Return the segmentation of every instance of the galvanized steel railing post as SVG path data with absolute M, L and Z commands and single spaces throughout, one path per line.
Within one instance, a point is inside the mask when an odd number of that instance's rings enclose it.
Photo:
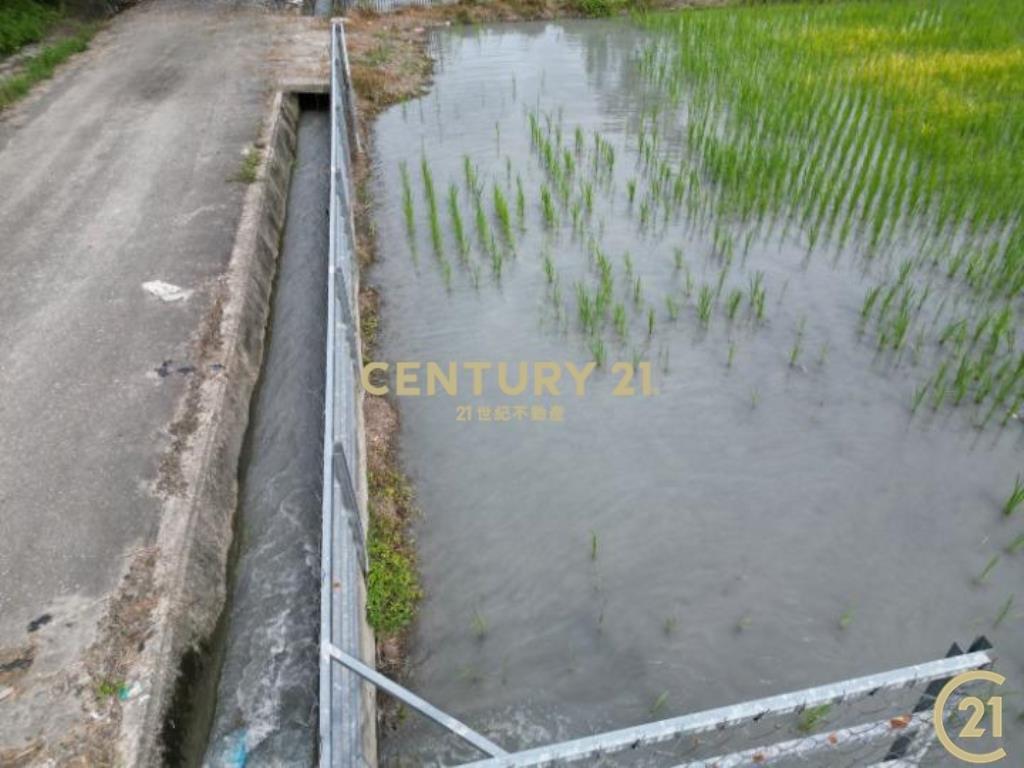
M 363 752 L 362 731 L 366 715 L 361 704 L 361 679 L 350 670 L 334 662 L 330 649 L 338 648 L 356 658 L 361 657 L 362 613 L 360 581 L 367 570 L 366 534 L 360 497 L 360 382 L 354 222 L 351 202 L 352 188 L 351 163 L 358 140 L 343 27 L 337 20 L 331 24 L 330 64 L 331 163 L 329 213 L 329 263 L 327 285 L 327 330 L 325 386 L 321 578 L 320 681 L 320 767 L 362 766 L 369 762 Z

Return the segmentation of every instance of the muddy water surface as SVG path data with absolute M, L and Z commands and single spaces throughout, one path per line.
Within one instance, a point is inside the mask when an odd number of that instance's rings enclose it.
M 867 281 L 856 247 L 808 257 L 799 232 L 758 234 L 723 288 L 746 288 L 754 270 L 764 271 L 767 297 L 764 323 L 751 322 L 744 308 L 730 324 L 719 303 L 705 332 L 696 320 L 695 293 L 717 279 L 718 267 L 708 259 L 714 235 L 684 218 L 655 231 L 640 229 L 627 201 L 626 180 L 636 174 L 635 120 L 641 91 L 632 55 L 643 33 L 626 23 L 565 23 L 450 32 L 435 38 L 436 80 L 429 95 L 385 112 L 375 126 L 377 218 L 381 260 L 369 277 L 384 293 L 381 359 L 419 361 L 589 361 L 593 355 L 578 328 L 573 283 L 594 274 L 587 241 L 593 237 L 614 264 L 615 298 L 628 312 L 627 340 L 606 328 L 606 366 L 589 380 L 586 396 L 507 397 L 491 377 L 478 397 L 464 378 L 457 396 L 401 397 L 402 457 L 423 512 L 415 531 L 426 594 L 411 650 L 410 684 L 416 691 L 511 749 L 842 679 L 943 656 L 950 644 L 989 635 L 1012 688 L 1020 688 L 1024 649 L 1019 606 L 996 619 L 1022 582 L 1024 558 L 1005 555 L 980 584 L 976 576 L 1021 531 L 999 509 L 1021 465 L 1021 425 L 978 432 L 957 415 L 910 413 L 914 366 L 883 363 L 856 328 Z M 615 183 L 598 195 L 586 234 L 573 238 L 566 210 L 555 233 L 544 230 L 539 195 L 543 172 L 530 142 L 528 111 L 550 114 L 569 138 L 578 124 L 591 147 L 595 129 L 616 148 Z M 526 224 L 497 281 L 477 241 L 462 162 L 467 153 L 478 168 L 487 213 L 500 244 L 490 189 L 497 182 L 515 208 L 515 176 L 523 178 Z M 411 716 L 382 740 L 385 764 L 422 765 L 470 758 L 451 738 Z M 611 363 L 649 361 L 656 395 L 615 396 Z M 450 279 L 433 253 L 420 170 L 423 155 L 432 167 Z M 445 197 L 455 182 L 471 249 L 464 265 L 459 259 Z M 408 166 L 417 222 L 413 249 L 404 224 L 399 162 Z M 564 422 L 518 420 L 513 406 L 562 405 Z M 696 286 L 688 299 L 673 257 L 681 246 Z M 542 264 L 546 251 L 558 269 L 559 311 Z M 479 421 L 479 408 L 512 407 L 511 421 Z M 1005 706 L 1015 723 L 1023 703 L 1010 697 Z M 682 303 L 676 321 L 667 312 L 666 295 Z M 459 406 L 470 406 L 471 421 L 458 421 Z M 672 764 L 665 753 L 649 759 L 650 764 Z
M 316 761 L 316 719 L 319 627 L 320 501 L 322 475 L 323 365 L 326 313 L 327 219 L 330 155 L 329 114 L 325 111 L 303 110 L 299 120 L 296 155 L 261 379 L 252 412 L 241 479 L 237 562 L 227 618 L 227 635 L 211 738 L 203 764 L 215 768 L 237 766 L 313 765 Z

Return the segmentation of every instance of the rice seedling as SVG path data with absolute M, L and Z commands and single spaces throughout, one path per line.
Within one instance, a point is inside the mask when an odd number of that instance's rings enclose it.
M 998 628 L 1009 614 L 1014 602 L 1014 595 L 1011 595 L 1002 606 L 993 623 L 993 628 Z
M 474 196 L 478 196 L 480 192 L 478 180 L 476 171 L 471 159 L 468 155 L 463 155 L 463 162 L 464 177 L 468 194 Z
M 665 297 L 666 309 L 670 320 L 674 321 L 678 318 L 680 310 L 680 306 L 677 300 L 670 295 Z
M 891 324 L 888 335 L 891 336 L 891 342 L 893 350 L 900 350 L 904 343 L 910 322 L 910 314 L 907 306 L 901 305 L 896 315 Z
M 516 212 L 518 225 L 521 230 L 525 229 L 525 195 L 521 177 L 516 175 Z
M 575 172 L 575 161 L 573 153 L 567 149 L 563 151 L 563 160 L 564 172 L 566 176 L 572 176 Z
M 543 267 L 546 279 L 548 284 L 554 284 L 556 277 L 555 268 L 550 253 L 546 252 L 544 254 Z
M 677 247 L 673 249 L 673 258 L 675 270 L 678 271 L 682 270 L 684 268 L 685 264 L 683 256 L 683 252 L 681 248 Z
M 635 199 L 637 182 L 636 183 L 636 179 L 629 179 L 627 182 L 627 196 L 629 205 L 633 205 Z
M 735 356 L 736 347 L 734 342 L 730 342 L 728 352 L 726 367 L 728 368 L 732 368 Z
M 648 200 L 644 199 L 641 204 L 639 214 L 639 222 L 641 227 L 645 227 L 649 222 L 651 217 L 651 208 Z
M 804 330 L 806 318 L 801 318 L 797 326 L 794 343 L 790 351 L 789 362 L 790 367 L 796 367 L 803 348 Z
M 585 333 L 591 333 L 595 330 L 597 317 L 595 303 L 584 286 L 581 282 L 575 282 L 574 287 L 576 296 L 577 310 L 581 330 Z
M 1023 483 L 1019 474 L 1015 479 L 1013 488 L 1010 494 L 1004 503 L 1002 511 L 1004 516 L 1008 517 L 1012 515 L 1021 504 L 1024 503 L 1024 481 Z
M 977 585 L 981 585 L 987 582 L 990 575 L 998 563 L 1000 558 L 999 555 L 993 555 L 987 563 L 983 570 L 974 578 L 974 583 Z
M 450 184 L 449 189 L 448 200 L 449 212 L 459 254 L 464 257 L 469 252 L 469 243 L 465 231 L 458 198 L 458 190 L 455 184 Z
M 697 303 L 697 310 L 698 318 L 702 326 L 706 328 L 709 324 L 714 301 L 714 290 L 707 284 L 701 286 L 698 296 Z
M 1014 555 L 1024 549 L 1024 533 L 1020 533 L 1006 549 L 1007 554 Z
M 541 185 L 541 201 L 542 209 L 545 225 L 549 228 L 555 227 L 557 222 L 557 215 L 550 190 L 546 185 Z
M 668 701 L 669 695 L 668 691 L 664 691 L 655 699 L 651 706 L 649 711 L 651 716 L 657 716 L 664 708 Z
M 647 335 L 650 339 L 653 335 L 655 323 L 655 313 L 653 307 L 648 307 L 647 324 Z
M 633 298 L 634 304 L 639 305 L 642 299 L 642 282 L 640 276 L 636 276 L 633 286 Z
M 480 247 L 484 253 L 490 253 L 492 250 L 493 238 L 483 204 L 479 196 L 474 196 L 475 226 Z
M 474 610 L 471 622 L 474 635 L 478 640 L 483 640 L 486 636 L 489 629 L 489 625 L 485 616 L 478 610 Z
M 675 631 L 677 627 L 677 619 L 673 616 L 669 616 L 664 619 L 662 626 L 663 631 L 666 636 L 671 636 Z
M 403 161 L 399 163 L 402 188 L 402 203 L 407 234 L 410 240 L 414 242 L 416 233 L 414 207 L 410 180 L 407 163 Z
M 441 230 L 440 221 L 432 173 L 427 159 L 424 155 L 421 159 L 421 171 L 425 196 L 427 203 L 432 244 L 436 255 L 439 259 L 443 259 L 443 241 Z
M 861 318 L 865 320 L 869 318 L 872 310 L 881 292 L 882 286 L 878 285 L 870 289 L 867 294 L 863 303 L 860 314 Z
M 631 361 L 633 370 L 641 370 L 642 355 L 640 350 L 635 347 L 631 349 Z
M 912 400 L 911 409 L 912 414 L 916 413 L 924 398 L 928 390 L 928 384 L 926 383 L 915 389 Z
M 590 538 L 590 557 L 592 561 L 596 561 L 598 553 L 598 537 L 595 531 L 591 531 Z
M 750 398 L 750 404 L 752 409 L 755 409 L 758 405 L 760 401 L 760 394 L 758 390 L 754 389 L 751 393 Z
M 593 337 L 590 341 L 590 350 L 592 357 L 598 368 L 603 368 L 605 364 L 606 356 L 605 346 L 603 340 L 598 337 Z
M 492 273 L 496 279 L 500 280 L 503 269 L 504 258 L 502 252 L 493 241 L 493 236 L 489 248 L 491 256 Z
M 941 364 L 931 384 L 932 394 L 931 406 L 933 410 L 937 410 L 945 399 L 947 392 L 948 385 L 946 381 L 946 374 L 948 370 L 949 360 L 945 359 Z
M 499 186 L 496 183 L 493 188 L 493 199 L 495 211 L 498 219 L 502 235 L 507 245 L 511 245 L 513 240 L 511 216 L 508 204 L 504 194 Z
M 757 271 L 749 279 L 750 284 L 749 293 L 749 306 L 755 320 L 759 321 L 763 320 L 766 294 L 766 290 L 764 284 L 764 272 Z
M 452 271 L 450 262 L 442 257 L 441 263 L 442 277 L 446 290 L 450 291 L 452 283 Z
M 725 303 L 725 310 L 727 318 L 730 322 L 734 320 L 737 311 L 743 298 L 743 292 L 738 289 L 734 289 L 728 296 Z
M 620 339 L 625 339 L 627 332 L 627 320 L 625 308 L 621 303 L 617 303 L 613 310 L 613 326 Z

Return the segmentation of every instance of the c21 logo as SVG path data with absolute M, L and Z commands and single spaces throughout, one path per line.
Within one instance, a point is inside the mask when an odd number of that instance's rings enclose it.
M 984 681 L 998 686 L 1005 682 L 1005 677 L 989 670 L 975 670 L 958 675 L 947 682 L 936 699 L 933 710 L 933 722 L 938 740 L 949 753 L 961 761 L 973 764 L 987 764 L 1006 758 L 1007 752 L 1001 747 L 986 753 L 972 753 L 955 743 L 946 730 L 944 715 L 946 706 L 951 695 L 960 687 L 971 682 Z M 958 711 L 968 713 L 967 722 L 957 735 L 959 739 L 967 740 L 980 738 L 988 734 L 997 739 L 1003 737 L 1003 701 L 1000 695 L 992 695 L 986 700 L 973 696 L 966 696 L 957 703 Z

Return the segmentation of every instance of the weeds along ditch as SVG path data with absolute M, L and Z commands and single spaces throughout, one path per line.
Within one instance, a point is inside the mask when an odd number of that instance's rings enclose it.
M 1024 275 L 1024 132 L 1024 3 L 945 1 L 726 8 L 605 21 L 454 28 L 432 36 L 435 79 L 429 94 L 385 111 L 374 124 L 376 223 L 381 258 L 369 276 L 384 296 L 377 358 L 388 361 L 509 363 L 512 382 L 538 360 L 596 364 L 585 392 L 505 394 L 492 386 L 401 398 L 401 455 L 422 512 L 415 531 L 425 597 L 410 642 L 409 683 L 422 695 L 513 748 L 878 671 L 942 655 L 950 643 L 988 633 L 1012 688 L 1021 686 L 1024 552 L 1021 407 L 1024 402 L 1024 346 L 1018 336 Z M 472 756 L 412 715 L 383 735 L 383 763 L 415 765 Z M 621 392 L 622 362 L 634 371 L 633 389 Z M 1022 717 L 1024 700 L 1009 696 L 1010 718 Z

